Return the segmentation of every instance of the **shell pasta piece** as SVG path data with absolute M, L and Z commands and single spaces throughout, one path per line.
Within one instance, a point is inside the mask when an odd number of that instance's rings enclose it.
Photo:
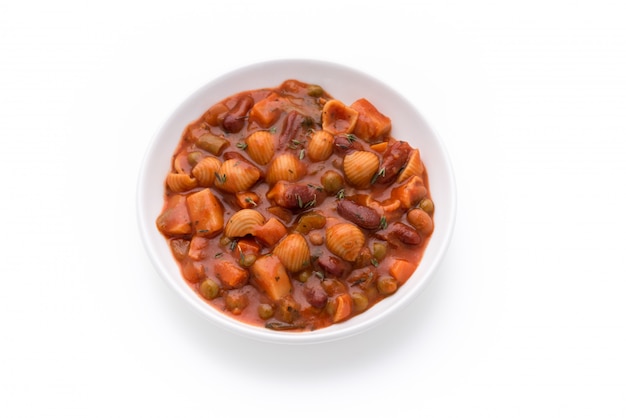
M 237 159 L 231 159 L 223 162 L 215 174 L 215 187 L 227 192 L 234 193 L 248 190 L 259 180 L 261 173 L 259 169 L 243 160 Z
M 275 152 L 275 143 L 274 136 L 268 131 L 256 131 L 247 137 L 245 141 L 247 146 L 246 149 L 251 159 L 258 164 L 265 165 L 271 160 Z
M 362 189 L 369 187 L 373 181 L 372 181 L 379 170 L 379 158 L 375 153 L 367 151 L 355 151 L 345 156 L 343 164 L 343 170 L 348 181 L 357 188 Z

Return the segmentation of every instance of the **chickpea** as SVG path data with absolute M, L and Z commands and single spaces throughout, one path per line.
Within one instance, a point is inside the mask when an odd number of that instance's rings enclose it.
M 324 235 L 322 232 L 318 231 L 312 231 L 309 235 L 309 239 L 312 245 L 322 245 L 324 241 Z
M 407 219 L 410 224 L 423 236 L 428 236 L 433 232 L 434 227 L 432 219 L 428 213 L 421 209 L 411 209 L 407 214 Z

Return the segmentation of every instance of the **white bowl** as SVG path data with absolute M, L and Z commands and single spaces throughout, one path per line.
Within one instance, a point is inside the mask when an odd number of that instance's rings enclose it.
M 456 193 L 452 167 L 447 153 L 442 142 L 414 106 L 398 93 L 379 81 L 359 71 L 332 63 L 306 60 L 281 60 L 261 63 L 245 67 L 222 76 L 203 86 L 180 105 L 155 135 L 145 157 L 139 174 L 137 203 L 139 227 L 145 247 L 156 269 L 174 291 L 184 299 L 192 308 L 214 324 L 243 336 L 274 343 L 303 344 L 324 342 L 348 337 L 369 329 L 413 301 L 431 279 L 447 248 L 453 232 L 456 208 Z M 295 79 L 320 85 L 335 98 L 347 103 L 365 97 L 392 120 L 392 135 L 420 149 L 423 161 L 428 171 L 432 199 L 435 203 L 435 229 L 419 266 L 411 278 L 393 295 L 383 300 L 365 312 L 344 322 L 310 332 L 280 332 L 246 324 L 226 316 L 201 299 L 183 279 L 165 239 L 156 228 L 155 221 L 163 207 L 165 177 L 170 167 L 171 157 L 185 127 L 212 105 L 229 96 L 242 91 L 277 86 L 287 79 Z

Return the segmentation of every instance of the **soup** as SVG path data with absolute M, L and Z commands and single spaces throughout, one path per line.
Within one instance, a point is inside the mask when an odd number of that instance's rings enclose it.
M 348 105 L 334 98 L 320 86 L 288 79 L 279 86 L 237 93 L 213 105 L 198 119 L 187 126 L 173 155 L 171 169 L 165 180 L 164 207 L 155 224 L 167 240 L 185 281 L 209 304 L 238 320 L 278 331 L 310 331 L 348 320 L 395 293 L 410 277 L 418 266 L 433 230 L 434 205 L 428 187 L 428 177 L 418 149 L 392 135 L 392 121 L 364 97 Z

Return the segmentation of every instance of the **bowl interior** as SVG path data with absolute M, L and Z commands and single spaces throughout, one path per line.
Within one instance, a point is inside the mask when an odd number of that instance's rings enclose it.
M 292 344 L 322 342 L 347 337 L 369 329 L 393 312 L 409 303 L 427 284 L 446 251 L 453 230 L 456 207 L 455 185 L 450 161 L 443 144 L 415 107 L 399 94 L 384 84 L 359 71 L 331 63 L 303 60 L 284 60 L 256 64 L 231 72 L 203 86 L 181 104 L 157 132 L 145 156 L 139 175 L 137 203 L 139 228 L 146 249 L 156 269 L 171 287 L 190 304 L 192 308 L 215 324 L 239 334 L 260 340 Z M 221 313 L 202 300 L 185 282 L 165 240 L 155 226 L 155 221 L 163 207 L 164 180 L 169 169 L 172 155 L 185 127 L 200 116 L 212 105 L 230 95 L 246 90 L 277 86 L 288 78 L 321 85 L 332 96 L 346 103 L 365 97 L 392 120 L 392 135 L 420 149 L 422 159 L 428 171 L 431 193 L 436 209 L 434 217 L 435 229 L 419 266 L 414 274 L 394 295 L 383 300 L 365 312 L 345 322 L 311 332 L 295 333 L 273 331 L 239 322 Z

